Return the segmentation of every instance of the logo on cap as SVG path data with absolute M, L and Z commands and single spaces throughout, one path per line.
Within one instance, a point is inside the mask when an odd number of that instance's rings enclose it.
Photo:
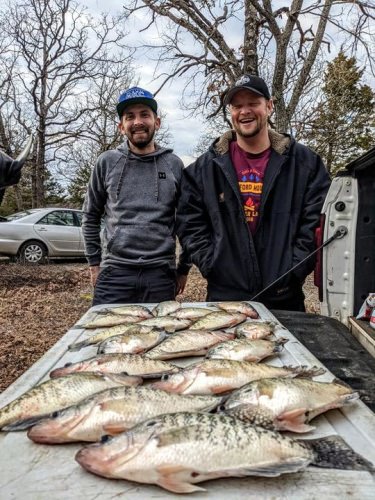
M 238 79 L 235 83 L 235 85 L 242 85 L 248 83 L 250 83 L 251 79 L 248 75 L 244 75 Z

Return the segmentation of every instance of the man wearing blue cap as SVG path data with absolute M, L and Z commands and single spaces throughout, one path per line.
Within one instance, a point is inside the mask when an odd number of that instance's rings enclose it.
M 305 146 L 296 142 L 290 135 L 278 133 L 268 127 L 268 120 L 273 110 L 273 102 L 268 88 L 264 80 L 256 75 L 245 74 L 230 88 L 225 97 L 224 104 L 229 109 L 233 128 L 215 141 L 207 152 L 184 170 L 183 179 L 177 217 L 177 230 L 182 244 L 207 281 L 207 301 L 248 300 L 255 296 L 269 308 L 304 311 L 303 282 L 314 266 L 314 258 L 308 257 L 315 248 L 314 232 L 319 223 L 320 213 L 330 182 L 328 174 L 319 156 Z
M 84 203 L 83 230 L 87 258 L 90 266 L 92 283 L 95 287 L 93 305 L 115 303 L 138 303 L 157 302 L 175 299 L 176 295 L 184 290 L 190 265 L 182 252 L 176 269 L 175 215 L 183 167 L 183 163 L 170 149 L 158 147 L 154 139 L 155 132 L 160 129 L 160 119 L 157 115 L 157 102 L 149 91 L 134 86 L 120 95 L 117 106 L 117 111 L 120 119 L 119 130 L 126 139 L 117 149 L 104 152 L 100 155 L 92 173 Z M 104 224 L 103 233 L 100 237 L 102 220 Z

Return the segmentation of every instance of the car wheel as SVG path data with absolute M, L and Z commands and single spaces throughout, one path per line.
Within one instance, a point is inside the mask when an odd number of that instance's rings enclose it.
M 47 254 L 47 250 L 44 244 L 38 241 L 34 240 L 30 240 L 23 245 L 19 253 L 19 257 L 22 262 L 32 264 L 37 264 L 43 261 Z

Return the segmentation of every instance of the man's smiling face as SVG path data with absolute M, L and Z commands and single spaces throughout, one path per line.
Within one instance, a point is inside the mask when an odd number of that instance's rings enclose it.
M 268 116 L 272 113 L 272 100 L 268 100 L 261 96 L 249 90 L 239 90 L 233 97 L 230 104 L 230 110 L 232 123 L 236 133 L 244 138 L 256 137 L 262 130 L 267 129 Z
M 141 104 L 133 104 L 126 107 L 122 116 L 119 126 L 120 131 L 122 134 L 127 136 L 129 142 L 135 147 L 140 150 L 146 148 L 152 141 L 155 133 L 160 127 L 160 120 L 148 106 Z

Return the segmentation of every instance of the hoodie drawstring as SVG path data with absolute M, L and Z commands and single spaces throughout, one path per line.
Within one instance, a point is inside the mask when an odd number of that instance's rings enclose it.
M 154 162 L 154 169 L 155 177 L 154 175 L 155 181 L 155 191 L 156 201 L 158 201 L 159 197 L 159 182 L 158 175 L 157 162 L 155 157 L 153 158 Z
M 127 153 L 122 166 L 120 175 L 116 191 L 116 200 L 118 200 L 122 185 L 125 173 L 125 169 L 128 161 L 129 154 Z

